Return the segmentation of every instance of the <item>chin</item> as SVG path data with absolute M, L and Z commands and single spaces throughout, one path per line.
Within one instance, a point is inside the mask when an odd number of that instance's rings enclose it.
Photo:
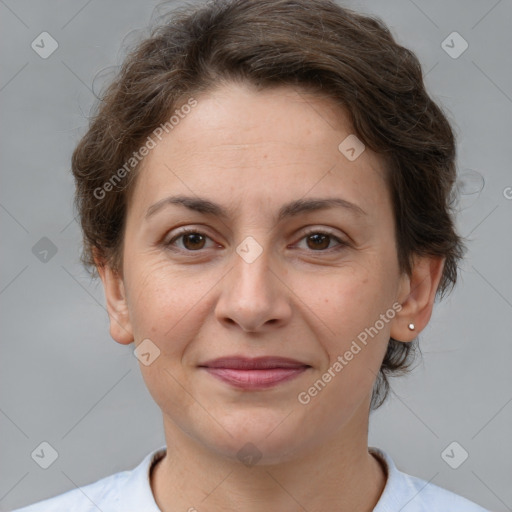
M 220 438 L 205 440 L 210 449 L 230 460 L 237 460 L 247 465 L 274 465 L 288 461 L 297 456 L 308 442 L 304 438 L 304 429 L 290 413 L 291 408 L 287 409 L 274 410 L 263 407 L 259 407 L 253 410 L 246 408 L 230 415 L 223 416 L 221 423 L 228 433 Z

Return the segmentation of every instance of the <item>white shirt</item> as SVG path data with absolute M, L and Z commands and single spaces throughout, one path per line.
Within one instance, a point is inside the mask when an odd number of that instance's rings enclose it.
M 136 468 L 111 475 L 92 483 L 14 511 L 12 512 L 99 512 L 161 512 L 156 503 L 151 489 L 149 477 L 152 465 L 166 454 L 165 445 L 148 454 Z M 404 473 L 398 470 L 390 456 L 386 452 L 374 447 L 369 447 L 369 451 L 381 459 L 387 468 L 387 481 L 382 494 L 373 512 L 489 512 L 489 511 L 459 495 L 421 479 Z

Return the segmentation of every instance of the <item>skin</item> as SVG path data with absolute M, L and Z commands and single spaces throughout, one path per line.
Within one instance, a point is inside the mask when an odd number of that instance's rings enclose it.
M 241 511 L 282 510 L 373 510 L 386 484 L 386 475 L 379 461 L 368 452 L 368 427 L 371 392 L 390 337 L 409 343 L 428 323 L 444 263 L 440 258 L 415 258 L 411 276 L 399 272 L 392 207 L 381 160 L 367 148 L 355 161 L 349 161 L 337 147 L 352 131 L 347 114 L 329 100 L 284 87 L 259 91 L 248 85 L 227 84 L 196 98 L 199 104 L 145 157 L 128 209 L 123 248 L 123 269 L 119 273 L 97 258 L 106 296 L 112 338 L 123 345 L 149 338 L 161 352 L 149 366 L 139 365 L 149 392 L 162 410 L 168 454 L 156 465 L 151 477 L 152 491 L 160 510 Z M 297 378 L 264 391 L 239 390 L 223 382 L 197 367 L 206 360 L 229 355 L 261 356 L 270 355 L 294 358 L 312 366 Z M 365 328 L 370 327 L 396 303 L 402 308 L 306 406 L 296 399 L 326 372 Z M 307 212 L 276 222 L 278 208 L 292 200 L 337 197 L 357 205 L 366 213 L 358 215 L 343 206 Z M 199 196 L 224 206 L 230 213 L 226 220 L 178 205 L 168 205 L 145 220 L 148 208 L 165 197 L 179 194 Z M 249 264 L 235 250 L 250 235 L 263 251 Z M 246 466 L 237 459 L 237 452 L 250 441 L 262 455 L 256 465 Z M 204 238 L 181 237 L 166 246 L 185 225 L 203 234 Z M 307 234 L 305 228 L 334 235 L 321 243 Z M 407 327 L 412 321 L 417 328 L 412 333 Z

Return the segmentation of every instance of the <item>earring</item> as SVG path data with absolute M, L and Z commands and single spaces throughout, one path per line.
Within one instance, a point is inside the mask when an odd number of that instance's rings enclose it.
M 408 328 L 412 331 L 416 330 L 415 329 L 415 325 L 412 323 L 411 322 L 408 326 Z

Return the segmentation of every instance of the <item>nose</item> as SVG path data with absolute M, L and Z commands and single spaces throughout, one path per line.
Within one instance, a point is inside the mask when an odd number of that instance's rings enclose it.
M 279 274 L 283 273 L 276 262 L 271 262 L 268 248 L 264 250 L 254 261 L 247 260 L 234 252 L 233 266 L 220 283 L 221 293 L 215 309 L 215 313 L 218 320 L 228 326 L 237 326 L 246 332 L 262 332 L 284 326 L 289 320 L 291 316 L 291 308 L 289 298 L 291 292 Z

